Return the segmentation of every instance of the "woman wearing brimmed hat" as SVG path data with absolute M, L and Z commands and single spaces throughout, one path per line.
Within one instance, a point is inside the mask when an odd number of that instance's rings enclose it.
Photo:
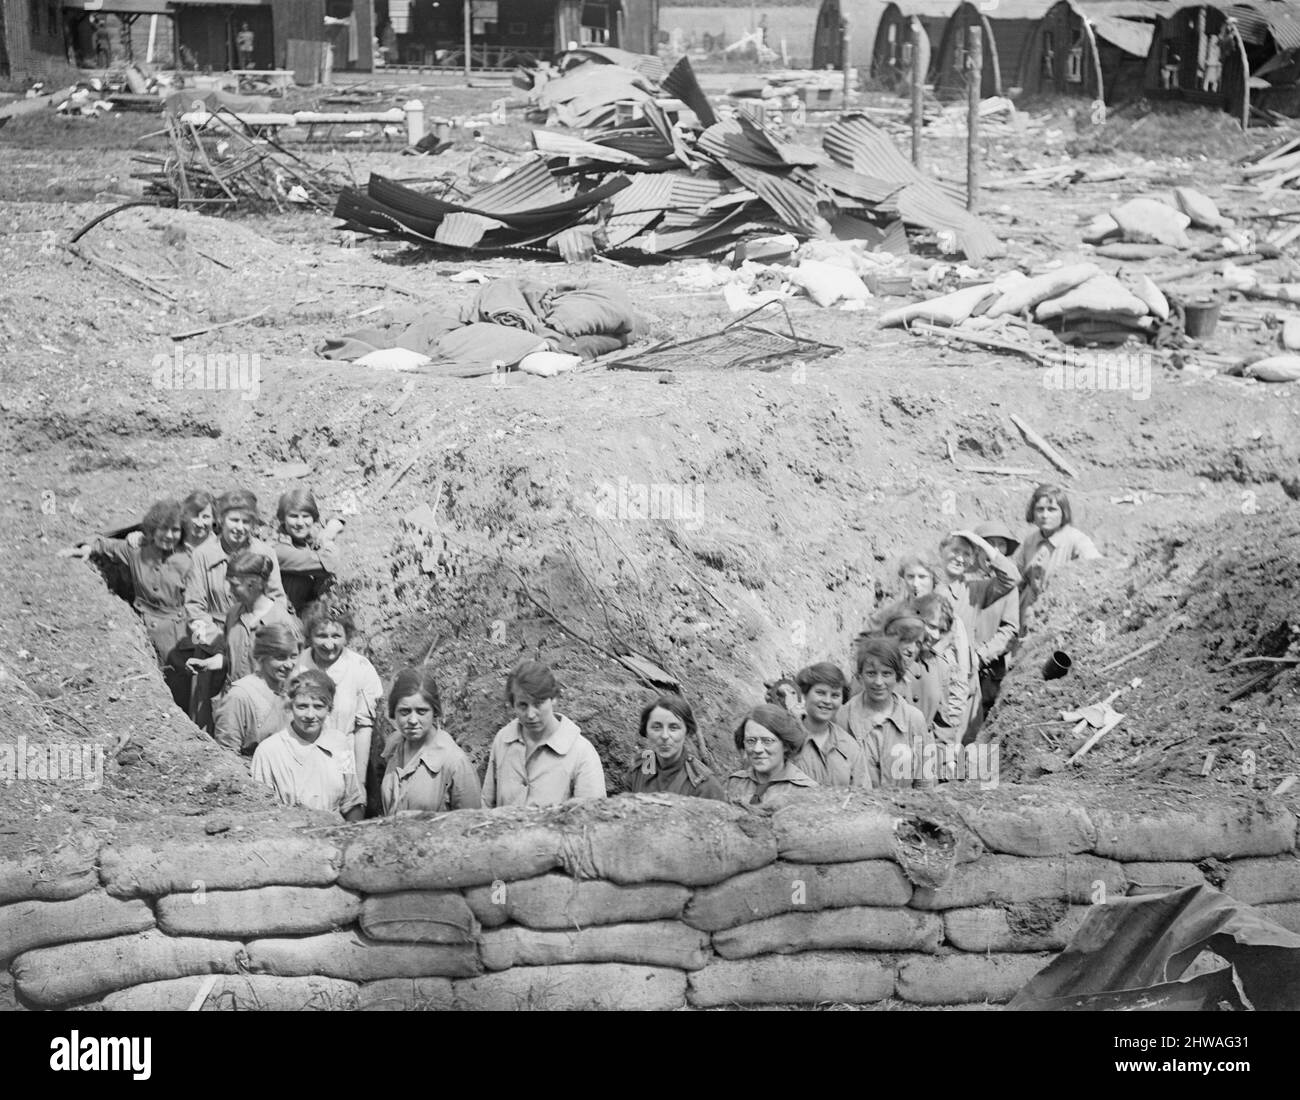
M 807 734 L 797 719 L 782 708 L 772 704 L 762 704 L 751 709 L 734 730 L 734 744 L 745 756 L 746 766 L 728 775 L 725 785 L 728 800 L 736 803 L 774 808 L 797 798 L 802 791 L 814 789 L 819 785 L 790 761 L 802 750 Z

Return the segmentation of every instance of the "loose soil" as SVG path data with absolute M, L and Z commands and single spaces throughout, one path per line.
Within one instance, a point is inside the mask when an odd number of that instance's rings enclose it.
M 155 498 L 248 485 L 268 512 L 289 484 L 310 485 L 327 511 L 345 514 L 343 590 L 360 613 L 364 649 L 386 680 L 404 665 L 426 662 L 437 672 L 451 730 L 479 766 L 504 720 L 503 672 L 525 655 L 550 661 L 566 686 L 562 709 L 595 741 L 614 790 L 636 751 L 636 713 L 654 692 L 614 658 L 634 651 L 677 678 L 697 707 L 706 757 L 722 771 L 735 767 L 730 729 L 772 678 L 815 660 L 847 661 L 849 642 L 877 601 L 895 592 L 894 562 L 905 549 L 934 546 L 946 530 L 996 517 L 1018 530 L 1034 479 L 970 474 L 948 460 L 949 438 L 961 463 L 1053 470 L 1009 422 L 1013 412 L 1047 435 L 1081 471 L 1069 484 L 1077 524 L 1094 536 L 1106 559 L 1055 581 L 995 712 L 1004 776 L 1100 803 L 1146 807 L 1263 796 L 1300 768 L 1300 672 L 1293 666 L 1229 662 L 1284 654 L 1300 632 L 1300 515 L 1283 486 L 1300 473 L 1300 385 L 1268 386 L 1188 369 L 1155 369 L 1150 395 L 1049 390 L 1035 364 L 876 328 L 881 304 L 855 314 L 790 303 L 797 331 L 844 348 L 836 357 L 768 373 L 697 370 L 664 376 L 591 367 L 560 378 L 430 379 L 317 359 L 318 343 L 415 301 L 450 313 L 472 298 L 475 286 L 448 281 L 456 271 L 615 283 L 631 289 L 652 340 L 704 335 L 731 321 L 718 293 L 682 290 L 672 279 L 681 266 L 566 265 L 514 259 L 461 260 L 352 240 L 326 216 L 304 212 L 225 219 L 161 208 L 128 210 L 90 231 L 81 244 L 164 285 L 175 300 L 154 299 L 58 247 L 83 223 L 131 195 L 131 144 L 157 120 L 70 120 L 59 142 L 20 118 L 0 132 L 6 170 L 0 176 L 0 335 L 7 491 L 0 492 L 0 698 L 7 741 L 94 742 L 111 755 L 102 789 L 15 782 L 0 800 L 0 853 L 47 851 L 76 834 L 163 815 L 277 816 L 267 794 L 172 707 L 134 614 L 85 563 L 55 557 L 57 549 L 136 520 Z M 992 271 L 1081 256 L 1079 225 L 1120 198 L 1194 183 L 1238 219 L 1271 205 L 1239 184 L 1229 161 L 1280 136 L 1233 134 L 1216 115 L 1169 116 L 1159 127 L 1182 126 L 1180 151 L 1149 161 L 1130 118 L 1099 134 L 1055 108 L 1019 128 L 989 126 L 985 180 L 1053 163 L 1125 168 L 1121 181 L 982 193 L 982 210 L 1012 246 Z M 184 352 L 258 355 L 260 394 L 159 389 L 154 374 L 175 355 L 170 333 L 264 311 L 257 319 L 184 341 Z M 337 167 L 415 179 L 448 172 L 487 179 L 510 155 L 469 142 L 436 160 L 357 150 L 307 154 Z M 1115 703 L 1127 719 L 1075 767 L 1063 762 L 1078 745 L 1058 715 L 1139 679 Z M 641 521 L 599 507 L 621 481 L 681 488 L 685 510 Z M 1258 326 L 1221 324 L 1215 348 L 1242 355 L 1272 335 Z M 957 138 L 931 139 L 926 158 L 945 172 L 962 161 Z M 402 520 L 419 505 L 436 506 L 441 545 Z M 1042 681 L 1042 663 L 1058 647 L 1074 658 L 1068 678 Z M 1161 645 L 1110 672 L 1102 667 L 1169 631 Z M 998 802 L 1018 793 L 970 787 L 961 796 Z M 522 146 L 517 118 L 490 141 Z M 1273 673 L 1230 702 L 1261 668 Z

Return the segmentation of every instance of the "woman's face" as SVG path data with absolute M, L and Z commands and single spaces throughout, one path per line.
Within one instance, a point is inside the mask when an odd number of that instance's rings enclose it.
M 235 510 L 224 513 L 221 522 L 221 535 L 223 544 L 229 549 L 243 548 L 248 545 L 252 532 L 253 517 L 247 512 Z
M 784 762 L 784 751 L 782 741 L 767 728 L 752 720 L 747 720 L 744 728 L 743 745 L 747 762 L 755 774 L 762 776 L 770 776 L 779 770 Z
M 423 695 L 416 693 L 398 700 L 393 711 L 393 719 L 400 734 L 408 742 L 419 743 L 429 736 L 434 727 L 434 711 L 432 706 Z
M 944 634 L 943 623 L 943 612 L 936 606 L 921 617 L 925 624 L 927 639 L 932 647 L 937 644 Z
M 300 541 L 306 540 L 311 533 L 316 521 L 309 512 L 299 510 L 286 513 L 283 522 L 285 530 L 291 538 Z
M 1063 521 L 1063 515 L 1061 507 L 1053 498 L 1046 496 L 1041 496 L 1035 502 L 1033 511 L 1035 524 L 1044 536 L 1048 536 L 1061 528 Z
M 180 541 L 181 535 L 181 526 L 173 524 L 159 526 L 154 530 L 152 542 L 155 548 L 164 553 L 171 553 Z
M 929 570 L 919 565 L 908 566 L 904 572 L 902 578 L 906 588 L 915 598 L 931 593 L 934 589 L 934 578 Z
M 513 697 L 513 707 L 516 717 L 526 734 L 534 738 L 538 738 L 548 735 L 558 724 L 554 712 L 554 699 L 537 700 L 526 694 L 516 691 Z
M 920 649 L 920 644 L 918 640 L 906 641 L 900 638 L 897 639 L 900 651 L 904 659 L 905 664 L 909 665 L 916 661 L 919 655 Z
M 188 515 L 183 517 L 184 534 L 187 543 L 192 546 L 197 546 L 207 539 L 211 533 L 214 525 L 213 511 L 210 505 L 205 507 L 196 515 Z
M 861 667 L 859 677 L 863 685 L 864 695 L 868 701 L 878 707 L 888 703 L 897 683 L 893 668 L 877 658 L 868 656 Z
M 226 581 L 231 594 L 237 603 L 246 608 L 252 608 L 263 591 L 263 583 L 261 578 L 239 575 L 228 575 Z
M 975 565 L 975 552 L 964 540 L 950 544 L 942 550 L 942 557 L 944 566 L 950 578 L 954 580 L 962 579 Z
M 817 683 L 810 688 L 803 700 L 807 716 L 817 722 L 824 723 L 832 721 L 842 701 L 841 691 L 827 684 Z
M 322 698 L 299 691 L 291 700 L 291 724 L 295 733 L 305 741 L 313 742 L 319 737 L 331 708 Z
M 278 691 L 282 688 L 295 663 L 295 655 L 286 656 L 267 656 L 258 659 L 258 666 L 262 677 Z
M 647 721 L 646 732 L 647 741 L 655 753 L 660 765 L 668 766 L 677 762 L 684 750 L 687 733 L 685 722 L 677 715 L 667 708 L 657 707 L 651 711 Z
M 319 624 L 314 627 L 309 641 L 311 646 L 313 659 L 319 666 L 328 666 L 338 659 L 346 645 L 346 631 L 340 623 L 328 621 Z

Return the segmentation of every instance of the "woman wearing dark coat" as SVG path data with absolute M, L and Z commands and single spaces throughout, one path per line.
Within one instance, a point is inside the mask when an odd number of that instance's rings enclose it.
M 721 783 L 706 766 L 691 754 L 687 743 L 696 736 L 697 726 L 690 705 L 677 695 L 661 695 L 644 708 L 640 716 L 639 735 L 649 746 L 640 755 L 638 762 L 623 778 L 630 793 L 661 792 L 721 800 L 725 800 L 725 793 Z

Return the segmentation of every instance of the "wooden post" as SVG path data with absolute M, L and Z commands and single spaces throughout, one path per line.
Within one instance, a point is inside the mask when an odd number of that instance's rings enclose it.
M 471 77 L 471 40 L 472 18 L 472 0 L 464 0 L 463 7 L 463 23 L 464 73 L 467 80 Z
M 911 116 L 912 138 L 912 162 L 917 167 L 921 167 L 921 156 L 924 90 L 927 56 L 925 32 L 919 20 L 913 16 L 911 23 Z
M 850 57 L 851 37 L 851 25 L 848 17 L 841 17 L 841 41 L 843 84 L 843 105 L 847 110 L 851 99 L 852 69 Z
M 979 116 L 982 73 L 982 25 L 968 27 L 967 75 L 968 90 L 967 210 L 976 211 L 979 179 Z

